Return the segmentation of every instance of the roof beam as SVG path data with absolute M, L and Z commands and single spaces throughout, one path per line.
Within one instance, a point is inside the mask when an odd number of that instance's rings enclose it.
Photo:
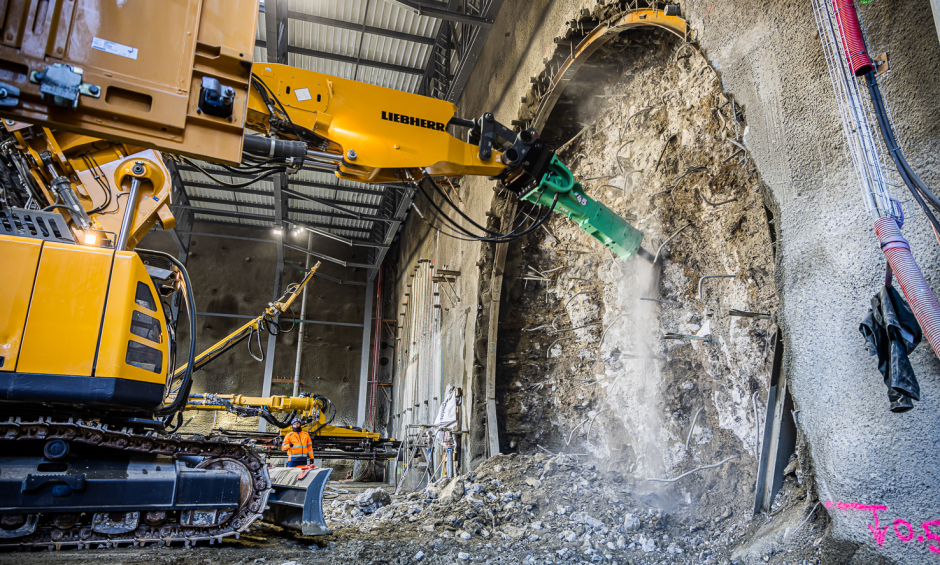
M 312 181 L 307 181 L 295 180 L 291 182 L 292 185 L 326 189 L 331 190 L 336 190 L 340 192 L 345 192 L 363 194 L 378 196 L 385 196 L 385 190 L 373 190 L 355 187 L 344 186 L 333 184 L 324 183 Z
M 334 206 L 327 204 L 321 199 L 313 197 L 288 189 L 283 189 L 284 193 L 293 198 L 313 202 L 331 208 L 340 212 L 336 217 L 345 217 L 368 221 L 386 221 L 389 219 L 382 216 L 358 213 L 343 206 Z M 303 209 L 293 208 L 289 210 L 299 212 Z M 303 210 L 309 213 L 315 211 Z
M 310 215 L 361 221 L 379 221 L 390 222 L 391 220 L 382 216 L 366 215 L 354 213 L 338 213 L 326 211 L 297 208 L 288 206 L 285 212 L 291 212 Z M 276 210 L 276 206 L 272 204 L 267 204 L 244 202 L 208 197 L 189 196 L 190 202 L 199 202 L 267 210 Z M 292 223 L 295 221 L 285 215 L 284 222 Z M 284 191 L 289 197 L 291 194 Z
M 256 173 L 236 172 L 225 170 L 213 169 L 206 167 L 206 170 L 213 175 L 228 176 L 238 178 L 253 178 L 262 173 Z M 185 171 L 208 176 L 206 173 L 194 167 L 187 165 L 178 165 L 177 168 L 181 171 Z M 271 181 L 273 177 L 269 176 L 261 180 Z
M 424 69 L 398 65 L 365 59 L 359 59 L 358 62 L 356 57 L 347 56 L 294 46 L 288 46 L 287 51 L 291 53 L 347 63 L 355 65 L 358 64 L 406 74 L 423 75 Z
M 364 26 L 361 24 L 293 11 L 289 11 L 288 18 L 338 28 L 362 32 L 364 30 L 365 33 L 428 45 L 433 45 L 435 39 L 371 26 Z
M 430 2 L 419 0 L 389 0 L 393 3 L 398 4 L 416 11 L 419 15 L 432 17 L 448 21 L 476 26 L 487 29 L 492 28 L 495 24 L 493 18 L 475 16 L 454 11 L 448 10 L 446 3 L 440 2 Z
M 360 203 L 353 201 L 306 196 L 305 194 L 289 189 L 283 191 L 292 198 L 311 201 L 326 206 L 337 205 L 337 207 L 346 207 L 346 209 L 364 208 L 374 210 L 381 208 L 379 204 Z M 210 183 L 192 182 L 186 182 L 184 187 L 200 188 L 258 196 L 268 197 L 273 198 L 273 192 L 240 188 L 234 188 Z M 203 197 L 189 196 L 189 198 L 197 200 L 207 198 Z M 218 203 L 230 203 L 235 204 L 235 201 L 224 201 Z M 238 201 L 237 205 L 248 205 Z
M 368 240 L 360 238 L 351 238 L 342 236 L 316 228 L 302 221 L 296 220 L 290 220 L 294 225 L 305 229 L 316 235 L 338 241 L 352 247 L 365 247 L 381 249 L 386 249 L 389 247 L 382 244 L 374 243 Z M 342 229 L 342 227 L 333 225 L 333 229 Z
M 416 189 L 413 187 L 409 187 L 402 191 L 401 198 L 394 208 L 393 221 L 389 223 L 386 233 L 381 242 L 388 247 L 382 248 L 376 253 L 375 260 L 375 266 L 369 273 L 368 280 L 374 279 L 386 256 L 388 249 L 391 245 L 398 231 L 399 227 L 407 215 L 413 201 L 413 197 Z M 394 198 L 398 191 L 390 191 L 386 198 L 389 199 Z M 390 200 L 391 204 L 395 200 Z
M 307 254 L 317 258 L 335 263 L 345 267 L 350 267 L 370 269 L 374 267 L 371 265 L 345 261 L 320 253 L 308 250 L 304 248 L 289 244 L 283 243 L 285 248 Z
M 277 225 L 277 218 L 273 215 L 266 215 L 254 214 L 243 212 L 236 212 L 225 210 L 220 210 L 213 208 L 179 205 L 170 205 L 174 209 L 188 209 L 193 211 L 198 214 L 236 218 L 271 222 Z M 364 233 L 370 233 L 371 229 L 362 228 L 347 226 L 338 226 L 334 224 L 329 224 L 303 221 L 303 225 L 322 228 Z M 301 221 L 289 220 L 285 222 L 301 224 Z M 201 221 L 199 218 L 194 221 Z

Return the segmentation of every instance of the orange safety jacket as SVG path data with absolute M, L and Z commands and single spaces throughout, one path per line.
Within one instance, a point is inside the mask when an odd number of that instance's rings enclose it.
M 282 450 L 286 451 L 290 462 L 294 457 L 307 456 L 312 458 L 313 454 L 311 438 L 307 432 L 301 431 L 300 433 L 291 431 L 286 435 L 282 446 Z

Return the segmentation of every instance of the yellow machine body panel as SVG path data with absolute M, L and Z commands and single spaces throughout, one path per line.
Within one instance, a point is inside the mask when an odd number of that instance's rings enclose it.
M 456 138 L 446 131 L 446 124 L 456 115 L 457 107 L 450 102 L 283 65 L 255 63 L 253 72 L 262 79 L 287 109 L 294 124 L 312 131 L 334 144 L 329 150 L 345 161 L 337 176 L 350 180 L 373 183 L 405 180 L 400 173 L 404 170 L 425 169 L 430 175 L 473 175 L 496 176 L 506 168 L 499 160 L 500 153 L 496 150 L 488 161 L 482 161 L 478 155 L 479 148 Z M 268 111 L 260 95 L 253 89 L 249 97 L 248 125 L 253 129 L 267 131 Z M 350 151 L 355 152 L 355 158 L 350 157 Z
M 116 378 L 165 385 L 169 356 L 169 339 L 161 306 L 154 286 L 139 256 L 132 252 L 117 252 L 114 259 L 95 377 Z
M 19 106 L 0 108 L 0 116 L 143 146 L 235 163 L 240 161 L 247 97 L 258 15 L 258 0 L 158 0 L 154 1 L 76 0 L 53 2 L 46 0 L 21 0 L 0 3 L 0 60 L 3 70 L 0 80 L 21 89 Z M 34 73 L 43 73 L 56 62 L 81 69 L 82 90 L 74 107 L 62 107 L 41 94 L 41 82 Z M 236 91 L 232 120 L 197 113 L 202 77 L 213 78 Z
M 17 361 L 40 256 L 42 241 L 32 239 L 9 236 L 0 236 L 0 263 L 11 267 L 6 270 L 4 287 L 0 295 L 0 360 L 0 371 L 14 371 Z
M 44 241 L 27 320 L 16 368 L 18 373 L 82 376 L 91 376 L 107 294 L 101 290 L 107 288 L 111 269 L 113 250 L 49 242 Z

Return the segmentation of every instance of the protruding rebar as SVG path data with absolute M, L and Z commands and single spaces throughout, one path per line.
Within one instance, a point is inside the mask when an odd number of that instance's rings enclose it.
M 706 279 L 719 278 L 734 278 L 738 275 L 730 274 L 732 275 L 707 275 L 700 277 L 698 288 L 698 293 L 697 297 L 700 302 L 702 299 L 702 284 Z

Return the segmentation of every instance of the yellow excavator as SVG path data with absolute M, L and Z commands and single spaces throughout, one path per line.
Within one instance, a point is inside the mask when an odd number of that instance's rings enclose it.
M 559 211 L 624 259 L 641 253 L 642 234 L 588 195 L 533 128 L 515 132 L 487 113 L 475 120 L 459 118 L 453 103 L 277 64 L 251 63 L 258 9 L 253 0 L 170 0 L 138 2 L 24 0 L 6 3 L 0 14 L 0 261 L 6 268 L 0 303 L 0 545 L 76 547 L 212 542 L 245 531 L 277 496 L 262 456 L 240 440 L 174 433 L 184 409 L 247 410 L 271 422 L 273 412 L 300 411 L 327 447 L 352 452 L 396 447 L 367 431 L 328 426 L 324 398 L 256 399 L 227 395 L 191 396 L 194 371 L 245 334 L 196 357 L 193 289 L 184 265 L 171 255 L 136 247 L 151 227 L 173 228 L 171 177 L 164 159 L 203 159 L 258 178 L 305 169 L 333 172 L 340 179 L 369 183 L 400 183 L 419 193 L 440 227 L 484 241 L 505 242 L 522 237 Z M 464 175 L 487 175 L 531 205 L 535 220 L 503 234 L 485 229 L 483 237 L 449 216 L 446 206 L 463 215 L 437 185 L 445 179 Z M 294 498 L 284 495 L 282 507 L 304 511 L 297 524 L 312 522 L 305 531 L 325 534 L 325 523 L 305 510 L 318 506 L 315 490 L 300 486 Z M 180 307 L 188 314 L 187 350 L 176 351 Z M 246 333 L 263 328 L 266 312 Z M 465 140 L 451 134 L 466 130 Z

